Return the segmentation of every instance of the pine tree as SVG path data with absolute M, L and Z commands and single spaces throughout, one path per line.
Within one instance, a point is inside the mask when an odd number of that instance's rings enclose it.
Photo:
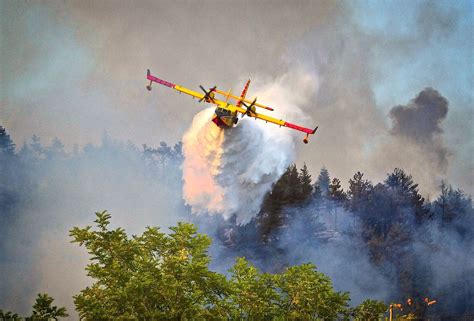
M 402 169 L 395 168 L 393 173 L 389 174 L 384 183 L 395 193 L 394 197 L 399 207 L 414 208 L 415 223 L 419 224 L 431 218 L 431 213 L 425 204 L 425 200 L 420 194 L 418 190 L 418 184 L 414 183 L 411 175 L 406 174 Z
M 259 227 L 259 231 L 261 238 L 264 242 L 267 242 L 272 232 L 282 226 L 284 219 L 281 212 L 282 207 L 289 204 L 288 203 L 290 191 L 289 184 L 289 178 L 293 167 L 289 166 L 277 182 L 273 185 L 272 189 L 265 197 L 257 220 Z
M 14 155 L 15 153 L 15 145 L 4 127 L 0 126 L 0 157 L 9 157 Z
M 52 140 L 51 145 L 46 151 L 47 155 L 47 158 L 51 159 L 52 158 L 62 158 L 66 157 L 66 154 L 64 150 L 64 144 L 56 137 Z
M 321 192 L 323 196 L 326 196 L 327 195 L 329 190 L 330 178 L 328 170 L 323 166 L 318 177 L 317 183 Z
M 360 212 L 364 211 L 367 207 L 369 203 L 370 194 L 373 188 L 372 183 L 367 180 L 364 180 L 363 177 L 364 174 L 359 171 L 353 176 L 353 178 L 349 180 L 349 186 L 347 194 L 349 200 L 348 207 L 351 211 L 356 212 Z
M 316 183 L 317 184 L 313 184 L 313 189 L 312 196 L 313 200 L 315 200 L 317 202 L 321 201 L 322 197 L 322 193 L 320 188 L 318 184 Z
M 32 142 L 30 145 L 36 159 L 41 159 L 45 152 L 43 147 L 41 144 L 40 139 L 37 135 L 33 135 L 32 138 Z
M 347 198 L 347 197 L 345 193 L 342 188 L 340 180 L 336 178 L 334 178 L 330 184 L 329 186 L 329 190 L 327 196 L 329 199 L 336 203 L 342 204 Z
M 310 197 L 313 191 L 311 176 L 305 163 L 304 164 L 301 170 L 300 168 L 300 173 L 299 177 L 301 194 L 299 198 L 303 201 L 308 200 Z
M 337 229 L 337 220 L 338 208 L 339 206 L 343 206 L 345 201 L 346 201 L 346 195 L 342 188 L 340 180 L 336 178 L 334 178 L 330 184 L 328 193 L 326 197 L 330 202 L 330 208 L 333 210 L 334 214 L 334 228 Z
M 474 226 L 474 212 L 472 206 L 472 201 L 471 197 L 465 195 L 465 194 L 461 189 L 454 190 L 451 185 L 448 186 L 443 182 L 441 186 L 441 193 L 437 200 L 434 203 L 435 208 L 434 209 L 435 213 L 437 213 L 443 228 L 451 228 L 457 231 L 463 238 L 469 230 L 471 226 Z
M 299 198 L 299 196 L 301 192 L 301 184 L 297 168 L 295 164 L 292 164 L 289 169 L 288 182 L 288 186 L 287 186 L 285 195 L 286 203 L 285 205 L 289 205 L 295 203 Z

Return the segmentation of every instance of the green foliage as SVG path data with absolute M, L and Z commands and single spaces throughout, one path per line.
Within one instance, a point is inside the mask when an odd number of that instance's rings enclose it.
M 278 285 L 281 292 L 281 305 L 282 315 L 289 320 L 336 320 L 347 317 L 347 309 L 349 298 L 349 293 L 343 293 L 335 292 L 332 286 L 330 279 L 322 273 L 318 272 L 313 264 L 302 264 L 304 265 L 290 267 L 280 275 L 276 276 Z
M 207 236 L 196 233 L 197 229 L 191 224 L 180 223 L 171 229 L 172 233 L 168 235 L 150 227 L 140 236 L 127 237 L 123 229 L 108 230 L 110 215 L 105 211 L 97 214 L 95 231 L 89 226 L 83 229 L 75 228 L 70 233 L 74 242 L 84 245 L 92 256 L 91 262 L 87 267 L 88 275 L 96 281 L 73 298 L 81 318 L 88 320 L 109 318 L 120 319 L 146 318 L 175 319 L 206 319 L 210 314 L 219 315 L 221 298 L 227 292 L 227 280 L 221 275 L 208 270 L 209 259 L 206 251 L 211 242 Z
M 1 308 L 0 311 L 0 321 L 15 321 L 20 320 L 22 319 L 18 316 L 19 315 L 10 311 L 3 311 Z
M 33 311 L 31 316 L 25 318 L 25 321 L 42 321 L 57 320 L 60 318 L 69 316 L 66 310 L 66 308 L 62 307 L 53 306 L 54 299 L 47 294 L 38 294 L 34 305 L 33 306 Z M 17 314 L 9 311 L 4 311 L 0 309 L 0 321 L 18 321 L 23 319 Z
M 238 258 L 234 266 L 230 271 L 232 274 L 231 280 L 230 311 L 230 319 L 236 319 L 259 320 L 268 320 L 278 316 L 278 307 L 276 304 L 279 298 L 275 283 L 275 276 L 268 274 L 260 274 L 256 268 L 250 265 L 248 261 L 244 258 Z
M 263 202 L 259 222 L 260 231 L 264 243 L 268 243 L 271 233 L 285 224 L 285 215 L 282 210 L 287 206 L 302 206 L 307 205 L 309 201 L 321 197 L 321 192 L 319 187 L 316 183 L 313 187 L 311 176 L 305 163 L 298 173 L 297 165 L 293 164 L 287 168 L 285 172 L 273 186 L 271 192 L 266 195 Z
M 367 209 L 368 204 L 370 204 L 370 195 L 373 189 L 372 183 L 367 180 L 362 179 L 364 174 L 358 171 L 349 181 L 349 188 L 347 194 L 349 201 L 347 207 L 352 211 L 359 215 Z
M 70 233 L 75 243 L 85 246 L 91 256 L 91 262 L 87 267 L 88 274 L 95 282 L 73 298 L 81 319 L 87 320 L 112 319 L 124 320 L 133 319 L 204 320 L 321 320 L 335 320 L 347 318 L 349 311 L 347 304 L 349 300 L 349 294 L 334 291 L 330 278 L 317 271 L 313 264 L 290 267 L 280 274 L 261 273 L 244 258 L 239 258 L 230 270 L 230 279 L 207 268 L 210 260 L 207 251 L 211 241 L 206 235 L 198 234 L 195 225 L 182 223 L 170 228 L 171 234 L 161 233 L 158 228 L 149 227 L 142 235 L 128 237 L 122 228 L 110 229 L 110 214 L 105 211 L 96 214 L 96 227 L 73 228 Z
M 303 166 L 300 170 L 300 173 L 299 178 L 301 186 L 300 189 L 300 194 L 301 192 L 300 199 L 303 201 L 308 200 L 311 195 L 313 191 L 311 176 L 306 165 L 306 163 L 305 162 Z
M 58 308 L 58 307 L 52 305 L 54 299 L 47 294 L 39 294 L 33 307 L 33 312 L 31 317 L 26 319 L 33 321 L 39 320 L 43 321 L 50 320 L 57 320 L 61 317 L 67 317 L 69 316 L 66 310 L 66 308 L 62 307 Z
M 387 311 L 388 307 L 386 304 L 381 301 L 367 299 L 358 306 L 352 310 L 352 315 L 356 321 L 376 321 L 380 320 L 381 316 Z

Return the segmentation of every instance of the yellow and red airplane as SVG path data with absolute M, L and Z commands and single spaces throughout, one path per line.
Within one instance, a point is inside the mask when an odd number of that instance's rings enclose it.
M 203 94 L 166 81 L 151 75 L 150 70 L 147 70 L 147 79 L 151 82 L 146 87 L 150 92 L 152 83 L 155 82 L 159 84 L 189 95 L 200 100 L 198 102 L 204 102 L 216 105 L 215 113 L 212 120 L 216 125 L 222 128 L 230 128 L 238 123 L 238 114 L 241 113 L 241 118 L 246 115 L 253 118 L 263 120 L 277 125 L 286 127 L 306 133 L 305 137 L 303 140 L 305 144 L 308 143 L 309 136 L 315 133 L 318 128 L 312 129 L 303 127 L 256 112 L 256 107 L 268 110 L 273 111 L 273 108 L 257 103 L 257 97 L 252 101 L 245 98 L 246 96 L 250 82 L 250 78 L 247 82 L 240 96 L 233 95 L 230 90 L 227 93 L 220 90 L 215 86 L 207 90 L 203 86 L 199 86 L 204 93 Z M 225 101 L 216 98 L 216 93 L 225 97 Z M 230 98 L 236 101 L 234 105 L 228 102 Z

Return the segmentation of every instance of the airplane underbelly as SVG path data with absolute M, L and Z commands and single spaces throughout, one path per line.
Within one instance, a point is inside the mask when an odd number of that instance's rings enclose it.
M 232 121 L 231 117 L 220 117 L 216 115 L 215 114 L 211 122 L 214 122 L 218 127 L 225 128 L 232 127 L 233 124 Z

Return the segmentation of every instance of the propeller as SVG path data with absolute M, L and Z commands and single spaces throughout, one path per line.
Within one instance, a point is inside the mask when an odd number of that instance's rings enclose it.
M 216 86 L 213 86 L 215 87 L 209 89 L 209 91 L 206 91 L 204 87 L 200 85 L 201 90 L 205 93 L 204 97 L 199 100 L 199 102 L 202 102 L 204 100 L 208 101 L 212 101 L 214 104 L 215 102 L 212 96 L 211 97 L 211 93 L 215 91 L 216 90 Z
M 257 96 L 250 105 L 248 105 L 243 101 L 241 101 L 242 105 L 244 105 L 246 108 L 246 112 L 244 115 L 243 113 L 241 117 L 242 119 L 245 115 L 250 116 L 251 116 L 252 108 L 255 104 L 257 100 Z

